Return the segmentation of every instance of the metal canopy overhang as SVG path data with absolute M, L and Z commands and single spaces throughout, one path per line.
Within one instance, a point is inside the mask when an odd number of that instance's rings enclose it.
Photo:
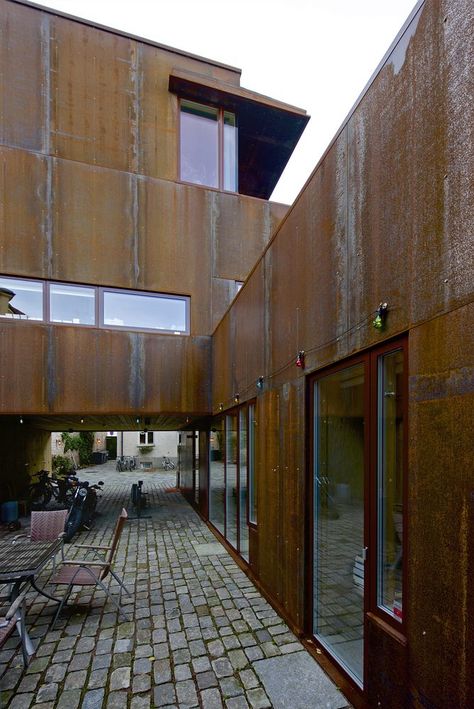
M 173 69 L 169 79 L 169 90 L 181 98 L 216 106 L 233 112 L 237 115 L 239 134 L 239 193 L 263 199 L 269 199 L 309 119 L 306 111 L 259 94 L 203 75 Z

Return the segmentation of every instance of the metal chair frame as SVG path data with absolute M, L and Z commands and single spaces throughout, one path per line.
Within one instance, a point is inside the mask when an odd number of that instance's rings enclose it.
M 126 587 L 123 581 L 112 568 L 112 564 L 124 524 L 128 517 L 127 510 L 123 509 L 117 520 L 111 544 L 107 546 L 88 545 L 82 544 L 75 545 L 76 548 L 86 549 L 99 557 L 101 552 L 105 554 L 105 558 L 88 560 L 82 559 L 63 560 L 61 569 L 57 577 L 51 579 L 51 583 L 61 585 L 68 585 L 51 625 L 53 629 L 63 607 L 68 600 L 74 586 L 90 585 L 94 584 L 99 586 L 105 593 L 125 619 L 130 620 L 120 605 L 122 589 L 131 597 L 132 595 Z M 117 602 L 103 582 L 109 573 L 116 580 L 120 587 L 119 596 L 119 602 Z M 83 573 L 89 577 L 90 581 L 84 579 Z

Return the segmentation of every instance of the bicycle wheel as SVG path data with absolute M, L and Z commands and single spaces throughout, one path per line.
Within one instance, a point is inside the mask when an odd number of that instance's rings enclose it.
M 51 499 L 52 494 L 50 490 L 42 485 L 37 483 L 30 486 L 29 492 L 29 496 L 31 509 L 36 510 L 42 510 L 46 508 Z
M 65 528 L 65 532 L 64 541 L 67 542 L 71 541 L 72 537 L 79 531 L 81 525 L 82 517 L 82 508 L 73 507 L 70 512 L 66 521 Z

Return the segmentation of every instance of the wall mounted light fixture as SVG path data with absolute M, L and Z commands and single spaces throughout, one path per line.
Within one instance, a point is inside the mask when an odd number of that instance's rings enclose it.
M 256 383 L 256 388 L 260 391 L 262 391 L 264 387 L 264 378 L 263 376 L 259 376 Z
M 376 316 L 372 322 L 373 327 L 378 330 L 383 330 L 385 326 L 388 312 L 388 305 L 385 301 L 384 303 L 380 303 L 378 308 L 376 312 Z
M 296 360 L 296 366 L 300 368 L 304 369 L 305 365 L 305 351 L 301 349 L 298 353 Z
M 223 403 L 220 403 L 219 406 L 219 411 L 223 411 L 224 407 Z

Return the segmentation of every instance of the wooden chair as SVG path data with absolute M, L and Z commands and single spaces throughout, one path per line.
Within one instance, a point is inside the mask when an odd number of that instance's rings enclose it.
M 53 621 L 52 628 L 54 628 L 55 624 L 64 605 L 70 596 L 73 586 L 86 586 L 97 585 L 103 590 L 126 620 L 130 620 L 120 605 L 122 588 L 131 597 L 130 593 L 120 578 L 113 569 L 112 565 L 122 531 L 128 516 L 126 510 L 122 509 L 117 521 L 110 546 L 86 545 L 82 544 L 74 546 L 92 552 L 98 557 L 102 554 L 104 558 L 98 558 L 87 560 L 82 559 L 64 560 L 58 575 L 52 578 L 50 583 L 60 585 L 67 585 L 66 591 L 61 601 Z M 110 574 L 116 580 L 120 587 L 119 602 L 111 595 L 103 580 Z
M 25 603 L 26 589 L 20 593 L 14 601 L 11 601 L 9 596 L 2 600 L 2 605 L 5 605 L 5 609 L 0 611 L 0 646 L 1 648 L 12 633 L 16 625 L 21 642 L 24 667 L 28 667 L 30 656 L 33 654 L 34 650 L 26 630 L 25 621 Z M 3 601 L 7 601 L 6 606 Z

